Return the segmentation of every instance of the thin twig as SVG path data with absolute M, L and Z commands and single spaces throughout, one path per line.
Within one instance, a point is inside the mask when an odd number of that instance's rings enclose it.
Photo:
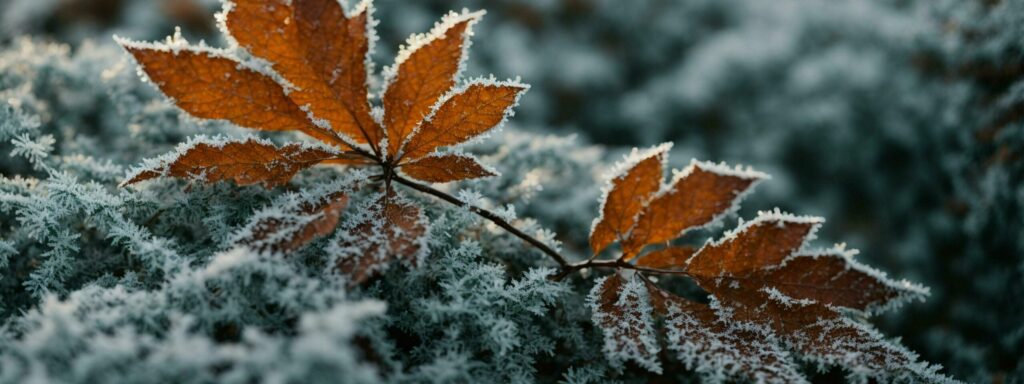
M 539 240 L 526 234 L 506 221 L 496 214 L 488 210 L 467 204 L 455 197 L 444 192 L 422 184 L 395 175 L 392 180 L 399 183 L 419 191 L 432 195 L 456 206 L 467 208 L 472 212 L 494 223 L 507 231 L 523 240 L 551 257 L 564 269 L 570 266 L 569 262 L 561 255 L 553 249 Z
M 658 274 L 662 274 L 692 276 L 688 272 L 680 270 L 672 270 L 644 267 L 631 264 L 620 259 L 608 260 L 598 260 L 591 258 L 585 261 L 564 266 L 562 271 L 553 276 L 553 280 L 557 281 L 562 279 L 572 273 L 585 268 L 610 268 L 631 269 L 640 272 Z

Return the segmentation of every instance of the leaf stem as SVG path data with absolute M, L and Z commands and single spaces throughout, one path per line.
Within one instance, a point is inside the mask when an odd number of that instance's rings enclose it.
M 449 194 L 426 185 L 415 182 L 394 174 L 392 180 L 424 193 L 432 195 L 458 207 L 465 207 L 475 214 L 488 220 L 501 227 L 510 233 L 518 237 L 549 256 L 555 260 L 564 270 L 570 267 L 570 263 L 561 255 L 553 249 L 539 240 L 523 232 L 491 211 L 468 204 Z
M 670 270 L 642 267 L 624 261 L 620 258 L 612 260 L 597 260 L 595 255 L 586 260 L 575 263 L 569 263 L 566 258 L 550 247 L 539 240 L 523 232 L 491 211 L 468 204 L 449 194 L 426 185 L 407 179 L 395 174 L 391 180 L 416 190 L 436 197 L 458 207 L 464 207 L 481 217 L 497 225 L 551 257 L 560 265 L 561 269 L 557 274 L 552 276 L 552 280 L 559 281 L 572 273 L 585 268 L 610 268 L 631 269 L 639 272 L 659 274 L 681 275 L 690 276 L 688 272 L 680 270 Z
M 610 268 L 631 269 L 640 272 L 659 274 L 693 276 L 689 273 L 682 270 L 672 270 L 643 267 L 626 262 L 621 259 L 607 260 L 596 260 L 594 257 L 584 261 L 563 266 L 563 270 L 552 278 L 556 281 L 560 280 L 574 272 L 586 268 Z

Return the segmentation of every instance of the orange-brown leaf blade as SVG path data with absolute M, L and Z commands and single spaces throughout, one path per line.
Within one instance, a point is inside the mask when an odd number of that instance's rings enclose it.
M 483 12 L 457 14 L 451 13 L 438 23 L 429 34 L 412 36 L 407 45 L 399 54 L 394 66 L 388 69 L 394 72 L 387 75 L 390 79 L 383 96 L 384 120 L 389 140 L 388 153 L 397 157 L 401 146 L 412 131 L 430 113 L 431 109 L 443 95 L 453 88 L 460 68 L 463 64 L 472 26 L 482 17 Z
M 495 172 L 480 164 L 476 158 L 468 155 L 460 154 L 444 154 L 442 155 L 431 155 L 401 166 L 402 172 L 411 177 L 423 181 L 435 183 L 441 183 L 487 177 L 496 176 Z
M 627 162 L 634 164 L 629 169 L 611 179 L 609 188 L 601 203 L 601 216 L 595 219 L 590 236 L 590 246 L 594 254 L 599 253 L 615 241 L 623 239 L 634 225 L 637 217 L 649 200 L 660 188 L 663 175 L 663 166 L 669 145 L 663 145 L 651 149 L 642 154 L 635 152 Z
M 307 108 L 315 117 L 327 121 L 333 130 L 359 143 L 377 144 L 383 136 L 383 131 L 371 116 L 368 95 L 366 62 L 370 44 L 368 30 L 370 22 L 367 2 L 348 17 L 337 0 L 240 0 L 227 10 L 225 20 L 227 28 L 236 41 L 254 55 L 269 61 L 278 73 L 297 88 L 287 95 L 298 105 Z
M 892 281 L 881 272 L 856 262 L 852 258 L 852 254 L 841 249 L 838 249 L 819 254 L 794 256 L 787 259 L 781 267 L 769 270 L 755 278 L 763 281 L 763 285 L 774 287 L 782 293 L 796 299 L 808 299 L 824 304 L 871 312 L 886 308 L 889 304 L 916 298 L 922 298 L 928 293 L 925 289 L 905 281 Z
M 298 172 L 322 161 L 336 157 L 339 153 L 329 148 L 292 144 L 279 147 L 270 142 L 252 138 L 242 141 L 227 141 L 209 140 L 201 137 L 186 143 L 180 144 L 177 151 L 149 161 L 122 185 L 127 185 L 162 176 L 168 176 L 203 181 L 211 183 L 223 180 L 232 180 L 239 185 L 262 184 L 268 188 L 285 184 Z
M 510 82 L 475 81 L 457 92 L 451 94 L 435 112 L 433 116 L 412 133 L 403 150 L 402 158 L 408 162 L 427 155 L 440 147 L 459 144 L 484 133 L 500 124 L 510 114 L 520 95 L 528 89 L 526 85 Z
M 255 219 L 244 231 L 245 235 L 239 238 L 236 243 L 243 244 L 260 251 L 282 252 L 286 253 L 297 250 L 319 237 L 332 233 L 338 224 L 342 212 L 349 202 L 349 196 L 343 193 L 337 193 L 326 197 L 320 201 L 298 204 L 287 210 L 277 208 L 257 214 Z
M 602 350 L 612 366 L 621 367 L 625 361 L 632 361 L 654 373 L 661 373 L 661 366 L 657 356 L 660 349 L 655 333 L 647 289 L 638 277 L 627 280 L 617 273 L 597 281 L 588 298 L 588 304 L 591 308 L 593 321 L 604 333 L 604 344 Z
M 349 229 L 340 247 L 345 256 L 338 260 L 338 269 L 348 277 L 350 285 L 357 285 L 385 271 L 395 262 L 401 260 L 415 266 L 427 250 L 424 235 L 427 229 L 427 221 L 417 206 L 394 191 L 389 191 L 367 207 L 359 210 L 364 216 L 358 224 Z
M 756 272 L 777 267 L 788 257 L 799 250 L 820 224 L 821 219 L 812 217 L 800 217 L 777 213 L 761 212 L 757 218 L 743 225 L 716 242 L 707 244 L 687 262 L 686 271 L 693 275 L 710 278 L 719 276 L 734 277 L 747 277 Z
M 677 176 L 669 189 L 658 194 L 643 210 L 637 220 L 636 226 L 623 244 L 625 260 L 628 260 L 636 256 L 645 245 L 669 241 L 682 235 L 685 231 L 712 223 L 735 208 L 741 195 L 757 182 L 767 176 L 758 172 L 736 170 L 714 164 L 694 162 L 685 170 Z
M 158 88 L 175 101 L 179 108 L 198 118 L 226 120 L 243 127 L 265 130 L 299 130 L 328 143 L 339 144 L 333 134 L 314 125 L 307 117 L 285 94 L 283 88 L 268 76 L 212 51 L 186 47 L 169 47 L 152 44 L 141 44 L 120 40 L 121 45 L 134 56 L 141 69 Z

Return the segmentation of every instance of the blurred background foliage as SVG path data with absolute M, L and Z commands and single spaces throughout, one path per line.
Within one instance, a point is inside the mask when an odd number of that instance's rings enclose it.
M 929 302 L 910 305 L 879 324 L 886 334 L 899 336 L 926 360 L 945 365 L 953 376 L 973 382 L 1020 382 L 1024 376 L 1024 182 L 1024 0 L 435 0 L 417 1 L 377 0 L 380 39 L 375 55 L 386 64 L 409 33 L 426 31 L 441 13 L 464 7 L 486 9 L 489 14 L 476 30 L 469 75 L 519 76 L 532 86 L 512 122 L 513 129 L 549 134 L 553 144 L 566 134 L 608 150 L 603 160 L 613 160 L 631 147 L 675 141 L 674 161 L 683 164 L 691 158 L 748 164 L 775 177 L 744 205 L 744 214 L 777 206 L 794 212 L 826 216 L 829 222 L 819 236 L 825 242 L 844 241 L 862 250 L 861 258 L 899 277 L 915 280 L 933 288 Z M 162 39 L 180 25 L 186 38 L 224 45 L 211 15 L 221 7 L 217 0 L 5 0 L 0 3 L 0 43 L 8 50 L 40 49 L 36 56 L 76 54 L 77 65 L 111 66 L 125 65 L 109 38 L 114 33 L 142 40 Z M 93 127 L 76 135 L 96 136 L 95 149 L 103 148 L 103 111 L 112 105 L 83 97 L 98 112 L 78 115 L 49 111 L 67 127 Z M 566 218 L 535 206 L 522 213 L 563 234 L 588 218 Z M 591 193 L 561 212 L 584 216 L 593 209 Z M 68 44 L 60 48 L 29 48 L 24 38 Z M 197 131 L 151 132 L 168 143 Z M 5 160 L 0 171 L 18 175 L 29 166 Z M 586 234 L 564 234 L 567 246 L 582 245 Z M 119 159 L 115 150 L 111 160 L 122 165 L 137 161 L 134 153 Z M 150 116 L 176 117 L 171 109 Z M 55 90 L 37 89 L 40 98 Z

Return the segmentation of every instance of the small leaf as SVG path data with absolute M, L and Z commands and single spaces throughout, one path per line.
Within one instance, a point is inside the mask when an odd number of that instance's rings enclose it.
M 316 238 L 332 233 L 338 224 L 342 212 L 348 204 L 349 196 L 343 193 L 336 193 L 323 199 L 315 204 L 306 203 L 299 206 L 292 212 L 276 212 L 276 214 L 258 216 L 258 220 L 247 228 L 249 236 L 240 239 L 236 242 L 260 251 L 289 252 L 299 249 Z
M 440 147 L 459 144 L 484 133 L 501 123 L 510 112 L 521 94 L 529 88 L 524 85 L 513 83 L 499 83 L 479 81 L 470 84 L 463 89 L 450 95 L 436 111 L 429 120 L 424 121 L 420 127 L 412 133 L 403 150 L 402 158 L 407 162 L 424 157 Z
M 603 352 L 613 366 L 621 368 L 624 361 L 630 360 L 655 373 L 661 373 L 661 366 L 657 356 L 660 350 L 655 333 L 647 291 L 643 284 L 637 279 L 626 280 L 618 274 L 614 274 L 597 282 L 587 299 L 593 314 L 593 321 L 604 333 Z
M 402 172 L 416 179 L 428 182 L 439 183 L 495 176 L 496 173 L 482 165 L 474 157 L 460 154 L 445 154 L 441 155 L 431 155 L 401 166 Z
M 412 265 L 416 265 L 426 250 L 424 235 L 427 229 L 427 221 L 418 207 L 394 191 L 384 194 L 369 207 L 365 220 L 349 230 L 346 242 L 342 247 L 353 248 L 358 252 L 338 260 L 338 269 L 348 277 L 351 285 L 359 284 L 389 268 L 395 261 L 403 260 Z
M 429 34 L 412 36 L 399 54 L 395 64 L 392 68 L 394 78 L 389 82 L 383 95 L 384 119 L 389 141 L 388 153 L 395 157 L 408 136 L 431 111 L 441 97 L 453 87 L 465 57 L 472 25 L 478 22 L 483 12 L 450 14 L 437 24 Z
M 659 146 L 643 154 L 634 154 L 637 158 L 630 169 L 610 179 L 610 187 L 601 202 L 601 215 L 595 220 L 591 230 L 590 241 L 592 252 L 598 254 L 615 241 L 623 239 L 632 228 L 638 215 L 651 198 L 660 188 L 663 176 L 663 166 L 669 146 Z
M 623 244 L 625 260 L 629 260 L 636 256 L 645 245 L 664 242 L 678 237 L 690 229 L 712 223 L 732 210 L 738 201 L 740 196 L 757 181 L 765 177 L 762 173 L 730 170 L 724 167 L 695 162 L 677 176 L 669 189 L 661 192 L 647 205 L 638 218 L 636 226 Z
M 709 305 L 694 302 L 661 290 L 652 284 L 646 283 L 656 313 L 664 318 L 665 336 L 668 349 L 675 352 L 679 360 L 710 382 L 723 382 L 744 379 L 760 383 L 806 383 L 807 381 L 796 367 L 788 353 L 772 340 L 752 331 L 730 326 L 728 322 L 719 320 L 717 315 Z
M 127 185 L 162 176 L 169 176 L 203 181 L 211 183 L 223 180 L 233 180 L 239 185 L 262 184 L 268 188 L 285 184 L 298 172 L 325 160 L 336 157 L 339 153 L 326 147 L 316 147 L 299 144 L 289 144 L 279 148 L 271 143 L 256 139 L 248 139 L 244 141 L 206 142 L 199 140 L 179 145 L 178 151 L 157 159 L 133 174 L 121 185 Z

